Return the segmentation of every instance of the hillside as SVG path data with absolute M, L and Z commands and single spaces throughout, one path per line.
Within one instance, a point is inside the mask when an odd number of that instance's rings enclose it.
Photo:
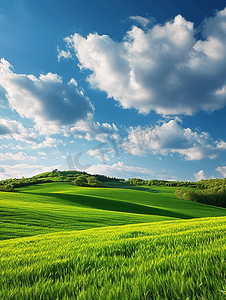
M 62 177 L 62 173 L 48 173 L 32 178 L 3 182 L 2 186 L 13 187 L 13 192 L 0 191 L 0 299 L 9 300 L 26 300 L 79 299 L 86 300 L 173 299 L 187 300 L 192 299 L 226 299 L 226 265 L 226 208 L 212 206 L 177 198 L 175 192 L 181 185 L 185 191 L 199 191 L 203 188 L 192 183 L 168 184 L 158 181 L 144 182 L 133 179 L 127 182 L 121 179 L 92 176 L 88 174 L 64 174 L 69 180 Z
M 114 188 L 80 187 L 72 185 L 66 182 L 59 183 L 48 183 L 32 185 L 16 189 L 16 192 L 10 193 L 4 192 L 0 192 L 0 239 L 4 239 L 35 235 L 60 231 L 79 230 L 116 225 L 116 226 L 129 224 L 146 223 L 160 221 L 209 217 L 226 216 L 226 209 L 220 208 L 179 199 L 177 199 L 174 193 L 176 188 L 172 187 L 158 186 L 149 186 L 141 190 Z
M 192 183 L 168 184 L 154 180 L 145 183 L 139 180 L 125 181 L 121 179 L 92 176 L 88 174 L 63 174 L 74 180 L 64 179 L 62 174 L 48 173 L 32 178 L 3 182 L 2 187 L 13 187 L 13 192 L 0 191 L 0 299 L 9 300 L 47 300 L 58 299 L 62 300 L 75 299 L 89 300 L 170 299 L 186 300 L 191 299 L 226 299 L 226 264 L 226 208 L 212 206 L 177 198 L 175 192 L 181 185 L 185 191 L 198 191 L 202 188 Z

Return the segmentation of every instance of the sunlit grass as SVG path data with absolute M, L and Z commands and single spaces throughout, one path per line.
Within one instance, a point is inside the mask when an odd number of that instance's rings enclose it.
M 156 223 L 92 229 L 74 232 L 64 232 L 9 240 L 0 242 L 0 299 L 87 299 L 182 299 L 225 299 L 226 281 L 226 217 L 216 218 L 161 222 Z

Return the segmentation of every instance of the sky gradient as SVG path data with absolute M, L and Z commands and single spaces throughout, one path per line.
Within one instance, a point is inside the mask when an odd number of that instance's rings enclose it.
M 203 179 L 226 177 L 226 29 L 226 9 L 223 1 L 206 2 L 202 1 L 123 1 L 54 1 L 3 0 L 0 5 L 0 165 L 0 179 L 29 177 L 45 171 L 78 169 L 93 174 L 104 174 L 112 177 L 196 181 Z

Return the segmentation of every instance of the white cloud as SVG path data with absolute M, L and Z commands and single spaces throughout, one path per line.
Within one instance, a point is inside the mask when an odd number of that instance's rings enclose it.
M 131 149 L 131 154 L 143 155 L 151 150 L 155 154 L 159 154 L 166 155 L 169 153 L 176 153 L 180 154 L 184 156 L 186 160 L 199 160 L 205 157 L 212 159 L 217 158 L 221 152 L 226 150 L 226 143 L 223 141 L 214 141 L 210 135 L 206 132 L 194 132 L 189 128 L 184 128 L 180 125 L 176 119 L 167 122 L 163 122 L 163 124 L 155 126 L 154 128 L 140 128 L 142 127 L 133 128 L 131 127 L 128 134 L 128 138 L 127 142 L 132 150 Z
M 57 145 L 57 140 L 53 138 L 47 136 L 45 140 L 42 142 L 38 144 L 34 144 L 31 148 L 32 149 L 36 149 L 48 147 L 56 147 Z
M 7 106 L 8 102 L 6 96 L 5 90 L 0 86 L 0 106 L 5 107 Z
M 90 34 L 85 38 L 76 33 L 69 37 L 65 38 L 67 45 L 67 50 L 76 55 L 81 69 L 88 69 L 93 72 L 87 79 L 91 86 L 106 92 L 108 96 L 113 98 L 121 104 L 123 108 L 135 108 L 141 113 L 148 113 L 153 110 L 162 115 L 180 114 L 191 115 L 199 109 L 210 111 L 222 108 L 226 103 L 226 81 L 225 77 L 226 67 L 226 15 L 225 10 L 215 14 L 213 18 L 206 19 L 203 28 L 203 39 L 197 40 L 195 36 L 196 32 L 192 23 L 186 20 L 180 15 L 162 25 L 158 24 L 146 31 L 134 26 L 127 33 L 122 42 L 115 42 L 107 35 Z M 138 22 L 138 16 L 132 18 Z
M 41 74 L 39 79 L 32 75 L 17 74 L 11 71 L 12 66 L 5 59 L 1 59 L 0 66 L 0 84 L 5 90 L 10 107 L 18 112 L 22 116 L 33 120 L 35 123 L 34 129 L 25 129 L 19 122 L 0 119 L 0 136 L 11 138 L 13 137 L 19 140 L 33 143 L 32 149 L 44 147 L 55 147 L 55 140 L 48 137 L 41 143 L 36 137 L 37 132 L 47 135 L 58 133 L 63 133 L 66 135 L 73 134 L 75 137 L 84 138 L 88 140 L 96 139 L 101 141 L 105 140 L 109 134 L 114 134 L 118 130 L 114 124 L 111 125 L 106 123 L 101 124 L 93 121 L 94 108 L 88 98 L 84 94 L 83 89 L 79 87 L 75 79 L 73 77 L 67 85 L 63 84 L 62 78 L 56 74 L 49 73 L 46 75 Z
M 8 179 L 11 178 L 15 178 L 30 177 L 37 175 L 41 173 L 50 171 L 50 172 L 55 169 L 60 169 L 61 165 L 47 166 L 43 165 L 39 165 L 23 163 L 24 164 L 16 164 L 12 166 L 10 165 L 0 165 L 0 180 Z
M 152 21 L 154 20 L 150 19 L 144 17 L 138 16 L 130 16 L 129 19 L 136 22 L 140 24 L 144 27 L 145 27 L 149 24 L 153 22 Z
M 203 170 L 201 170 L 196 174 L 194 174 L 195 176 L 196 181 L 200 181 L 202 179 L 206 179 L 206 177 Z
M 148 178 L 153 175 L 154 172 L 150 169 L 145 168 L 141 167 L 128 166 L 126 165 L 122 162 L 118 162 L 112 165 L 102 165 L 100 164 L 91 166 L 90 168 L 86 169 L 86 172 L 93 174 L 101 174 L 112 177 L 125 178 L 142 176 L 143 179 L 143 177 Z
M 46 156 L 46 153 L 44 152 L 38 152 L 39 155 Z
M 108 153 L 113 151 L 112 149 L 106 148 L 108 149 L 103 149 L 102 146 L 104 146 L 104 142 L 102 145 L 102 143 L 98 145 L 96 146 L 98 147 L 93 148 L 88 150 L 87 153 L 88 154 L 92 157 L 97 157 L 100 161 L 101 159 L 104 164 L 106 164 L 110 159 Z
M 219 166 L 215 169 L 219 172 L 220 172 L 223 177 L 226 178 L 226 166 L 222 166 L 222 167 Z
M 31 129 L 26 129 L 21 123 L 16 121 L 17 120 L 11 120 L 3 119 L 4 118 L 0 119 L 0 138 L 6 138 L 10 139 L 14 138 L 18 141 L 24 141 L 28 143 L 37 143 L 38 141 L 35 131 Z
M 72 56 L 70 52 L 70 51 L 61 50 L 60 52 L 59 48 L 59 46 L 57 50 L 58 50 L 58 60 L 59 62 L 61 58 L 67 59 L 72 58 Z
M 57 143 L 61 142 L 60 140 L 56 141 L 58 140 L 52 138 L 48 136 L 46 136 L 44 141 L 40 142 L 40 138 L 37 138 L 37 132 L 33 129 L 29 128 L 29 129 L 25 128 L 21 123 L 14 120 L 0 119 L 0 139 L 6 138 L 7 139 L 14 139 L 17 141 L 21 141 L 30 144 L 30 146 L 26 148 L 36 149 L 40 148 L 51 147 L 56 147 Z M 25 147 L 18 145 L 18 144 L 14 146 L 12 143 L 7 145 L 2 145 L 1 148 L 6 147 L 4 148 L 19 149 L 25 149 Z
M 78 121 L 75 125 L 70 128 L 69 133 L 73 134 L 75 136 L 73 137 L 84 138 L 88 140 L 92 140 L 95 139 L 101 141 L 101 142 L 105 142 L 108 136 L 111 135 L 112 136 L 117 135 L 118 129 L 114 124 L 111 125 L 107 123 L 100 124 L 99 122 L 94 123 L 92 119 L 89 120 L 84 120 Z
M 17 74 L 12 71 L 12 66 L 2 57 L 0 64 L 0 84 L 5 90 L 10 107 L 15 110 L 23 117 L 32 119 L 36 124 L 36 128 L 43 133 L 49 134 L 58 132 L 60 127 L 73 125 L 78 121 L 87 119 L 91 115 L 93 114 L 94 109 L 88 98 L 83 95 L 75 86 L 71 80 L 69 84 L 64 84 L 62 78 L 56 74 L 49 73 L 46 75 L 41 74 L 38 79 L 34 75 Z
M 226 142 L 222 141 L 221 141 L 217 144 L 217 148 L 222 149 L 226 149 Z
M 0 161 L 12 160 L 19 161 L 23 161 L 27 160 L 31 161 L 29 160 L 36 161 L 37 159 L 37 157 L 29 156 L 24 152 L 21 152 L 14 154 L 10 152 L 6 152 L 5 154 L 1 153 L 0 154 Z

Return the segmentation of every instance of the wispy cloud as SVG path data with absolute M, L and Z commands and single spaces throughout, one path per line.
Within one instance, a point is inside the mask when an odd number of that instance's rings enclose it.
M 86 172 L 93 174 L 102 174 L 107 176 L 127 178 L 132 177 L 138 177 L 140 176 L 148 178 L 153 175 L 154 172 L 150 169 L 141 167 L 128 166 L 126 165 L 122 162 L 118 162 L 112 165 L 106 165 L 102 164 L 94 165 L 87 169 Z
M 151 19 L 139 16 L 131 16 L 127 19 L 129 19 L 140 24 L 144 27 L 145 27 L 149 24 L 153 22 L 153 19 Z
M 14 164 L 13 166 L 8 164 L 4 164 L 0 165 L 0 180 L 2 180 L 10 178 L 15 178 L 30 177 L 37 175 L 44 172 L 50 172 L 55 169 L 60 169 L 61 165 L 54 165 L 50 166 L 34 164 L 22 163 L 18 163 L 20 164 Z
M 0 153 L 0 161 L 9 161 L 7 160 L 12 161 L 10 160 L 19 161 L 26 161 L 24 160 L 32 161 L 36 161 L 37 159 L 37 157 L 27 155 L 25 152 L 21 152 L 15 153 L 16 154 L 9 152 L 5 152 L 7 153 Z
M 62 58 L 67 59 L 72 58 L 72 56 L 69 50 L 65 51 L 66 50 L 60 50 L 58 46 L 57 51 L 58 49 L 58 60 L 59 62 Z
M 59 142 L 55 139 L 47 136 L 44 141 L 38 144 L 33 144 L 31 147 L 31 149 L 36 149 L 50 147 L 57 147 L 57 142 Z

